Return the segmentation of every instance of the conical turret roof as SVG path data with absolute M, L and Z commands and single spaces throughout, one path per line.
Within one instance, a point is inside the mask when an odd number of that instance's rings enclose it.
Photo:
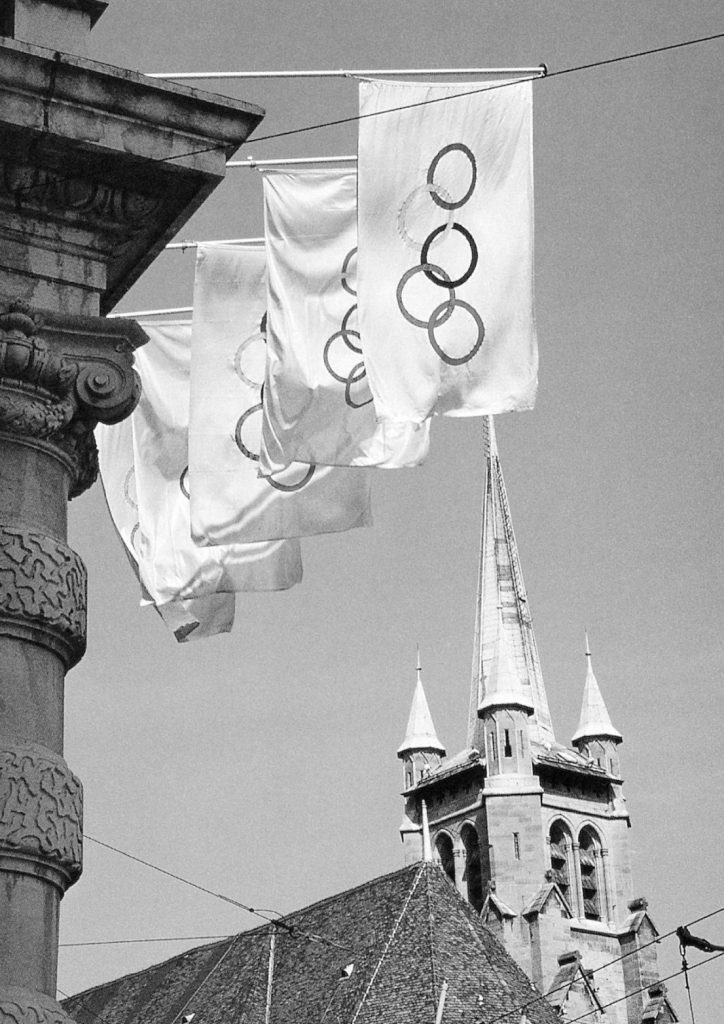
M 592 667 L 592 663 L 587 634 L 586 635 L 586 650 L 587 668 L 581 712 L 577 730 L 571 739 L 573 743 L 593 738 L 608 738 L 620 742 L 623 738 L 621 733 L 613 726 Z
M 405 753 L 413 751 L 432 751 L 444 756 L 446 751 L 437 736 L 422 682 L 420 661 L 418 652 L 417 679 L 404 739 L 397 751 L 398 757 L 403 757 Z

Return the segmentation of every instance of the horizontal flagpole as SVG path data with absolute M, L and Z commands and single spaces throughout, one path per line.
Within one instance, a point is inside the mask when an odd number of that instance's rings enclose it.
M 243 167 L 250 168 L 273 166 L 306 165 L 351 162 L 357 162 L 357 155 L 341 155 L 337 156 L 304 157 L 288 158 L 256 159 L 252 157 L 243 160 L 227 162 L 226 168 L 239 168 Z
M 230 244 L 260 244 L 265 242 L 265 237 L 225 239 L 203 241 L 187 240 L 167 244 L 164 249 L 180 249 L 182 250 L 196 248 L 201 244 L 215 245 Z
M 119 312 L 107 314 L 107 318 L 131 318 L 136 319 L 147 316 L 166 315 L 184 313 L 189 313 L 193 311 L 193 307 L 190 306 L 186 307 L 176 307 L 160 309 L 140 310 L 125 312 Z
M 320 78 L 408 76 L 491 76 L 502 75 L 521 76 L 536 75 L 543 77 L 547 72 L 544 64 L 536 67 L 516 68 L 433 68 L 411 69 L 372 69 L 352 70 L 338 69 L 318 70 L 254 71 L 146 73 L 146 77 L 165 79 L 227 79 Z

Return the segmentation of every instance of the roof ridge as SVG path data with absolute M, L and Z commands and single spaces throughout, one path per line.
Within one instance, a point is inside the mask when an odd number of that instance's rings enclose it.
M 270 948 L 259 945 L 252 974 L 252 979 L 244 998 L 239 1013 L 237 1024 L 244 1024 L 244 1020 L 248 1007 L 253 995 L 256 993 L 259 979 L 259 974 L 258 967 L 263 966 L 264 958 L 264 952 Z M 271 934 L 274 934 L 274 930 L 270 928 Z
M 424 862 L 415 866 L 419 868 L 405 899 L 402 909 L 396 921 L 391 930 L 382 952 L 370 978 L 352 1018 L 349 1024 L 355 1024 L 388 952 L 397 933 L 399 927 L 407 911 L 410 901 L 425 870 L 426 864 Z
M 431 885 L 432 869 L 440 870 L 437 865 L 431 863 L 425 873 L 425 893 L 427 905 L 427 920 L 429 939 L 429 945 L 433 993 L 433 1007 L 438 997 L 438 967 L 436 961 L 436 948 L 434 936 L 434 915 L 432 911 L 430 888 L 431 890 Z

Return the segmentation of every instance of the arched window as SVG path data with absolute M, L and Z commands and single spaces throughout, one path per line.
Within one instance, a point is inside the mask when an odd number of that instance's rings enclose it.
M 480 846 L 476 829 L 471 824 L 465 824 L 461 831 L 461 836 L 465 850 L 465 879 L 467 890 L 467 900 L 476 911 L 481 911 L 483 903 L 482 873 L 481 869 Z
M 599 870 L 601 844 L 593 829 L 587 826 L 581 832 L 579 838 L 579 856 L 582 894 L 584 915 L 586 919 L 595 920 L 601 920 L 602 887 Z
M 569 832 L 561 822 L 557 821 L 551 826 L 550 835 L 550 846 L 551 868 L 553 881 L 556 882 L 567 902 L 572 904 L 570 891 L 572 875 L 570 857 L 572 844 Z
M 437 858 L 444 872 L 451 881 L 455 884 L 455 870 L 453 846 L 452 838 L 446 833 L 441 831 L 436 838 L 435 843 L 435 847 Z

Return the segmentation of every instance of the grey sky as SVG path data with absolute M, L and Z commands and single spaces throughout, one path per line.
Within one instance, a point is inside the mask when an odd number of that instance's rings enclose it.
M 635 890 L 647 896 L 661 932 L 719 907 L 724 886 L 721 747 L 724 598 L 721 542 L 723 356 L 721 350 L 721 41 L 541 82 L 534 87 L 536 203 L 536 301 L 541 360 L 539 400 L 535 412 L 498 418 L 498 438 L 557 737 L 567 743 L 576 725 L 585 672 L 583 629 L 588 626 L 597 676 L 614 723 L 624 735 L 622 760 L 633 825 Z M 305 581 L 286 595 L 240 596 L 233 635 L 178 648 L 151 610 L 139 611 L 136 584 L 108 521 L 99 487 L 72 504 L 70 541 L 88 563 L 90 581 L 89 651 L 67 684 L 67 761 L 85 782 L 87 832 L 246 903 L 286 911 L 400 866 L 401 771 L 396 757 L 414 685 L 415 643 L 421 644 L 424 683 L 439 736 L 451 754 L 465 743 L 482 473 L 480 421 L 435 421 L 431 457 L 419 470 L 378 473 L 374 481 L 375 528 L 304 542 Z M 657 2 L 432 2 L 425 0 L 246 4 L 235 0 L 114 0 L 93 34 L 92 57 L 139 70 L 546 65 L 554 70 L 722 31 L 721 4 Z M 223 934 L 254 924 L 249 916 L 87 843 L 83 878 L 64 900 L 61 942 L 155 936 Z M 262 135 L 355 113 L 353 81 L 212 83 L 206 86 L 265 106 Z M 261 181 L 256 171 L 234 171 L 183 232 L 186 239 L 261 234 Z M 68 993 L 179 952 L 181 943 L 60 950 L 59 985 Z M 163 254 L 118 308 L 190 305 L 194 255 Z M 260 157 L 354 152 L 353 125 L 245 146 L 239 153 Z M 702 1020 L 717 1020 L 724 988 L 721 960 L 692 974 L 694 1004 Z M 699 928 L 713 941 L 724 941 L 724 913 Z M 674 939 L 660 949 L 663 972 L 679 968 Z M 670 984 L 671 998 L 683 1016 L 686 996 L 679 978 Z

